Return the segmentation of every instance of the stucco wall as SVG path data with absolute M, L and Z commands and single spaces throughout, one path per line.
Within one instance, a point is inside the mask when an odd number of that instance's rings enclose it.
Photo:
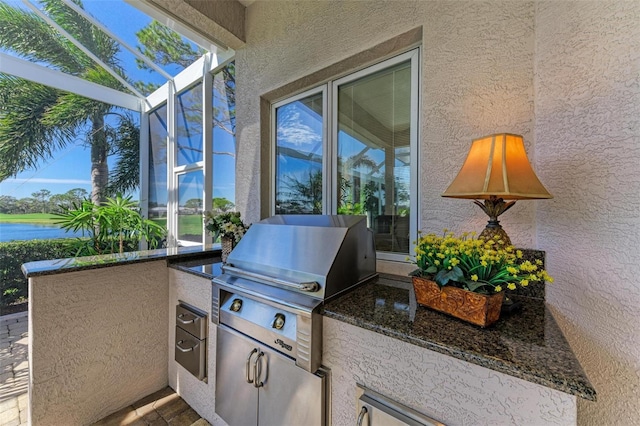
M 168 281 L 165 260 L 161 261 L 29 278 L 29 357 L 30 363 L 29 394 L 31 425 L 77 425 L 90 424 L 166 386 L 167 380 Z
M 488 218 L 468 200 L 444 199 L 440 197 L 461 166 L 473 138 L 497 132 L 506 131 L 523 134 L 531 153 L 533 134 L 533 93 L 534 3 L 512 2 L 348 1 L 296 2 L 254 2 L 247 10 L 246 46 L 236 52 L 238 141 L 236 201 L 248 221 L 260 219 L 260 96 L 336 62 L 343 60 L 416 27 L 423 27 L 421 80 L 420 175 L 421 183 L 420 216 L 422 229 L 439 232 L 445 227 L 456 230 L 482 230 Z M 503 216 L 514 244 L 529 247 L 534 245 L 534 202 L 521 202 Z
M 418 347 L 395 339 L 328 318 L 323 319 L 323 363 L 332 369 L 332 425 L 356 425 L 356 383 L 360 384 L 448 425 L 571 425 L 576 423 L 576 397 Z
M 598 402 L 580 401 L 578 413 L 580 424 L 591 425 L 607 424 L 640 425 L 640 325 L 640 140 L 640 1 L 593 2 L 545 2 L 536 5 L 536 109 L 536 155 L 541 179 L 556 197 L 549 202 L 540 203 L 537 215 L 538 239 L 540 248 L 547 251 L 548 266 L 557 283 L 547 287 L 547 300 L 554 308 L 554 313 L 598 393 Z
M 169 315 L 169 356 L 168 363 L 169 385 L 201 416 L 214 425 L 223 425 L 227 424 L 215 413 L 215 377 L 216 361 L 215 357 L 216 351 L 216 325 L 211 323 L 211 293 L 212 289 L 211 280 L 169 268 L 170 292 L 168 309 Z M 207 364 L 208 374 L 207 381 L 200 381 L 183 367 L 176 362 L 174 354 L 175 342 L 175 329 L 176 323 L 175 318 L 176 306 L 180 300 L 207 312 L 208 332 L 207 346 L 208 356 Z
M 579 401 L 578 418 L 582 424 L 640 424 L 640 329 L 637 325 L 640 312 L 640 174 L 637 170 L 640 159 L 640 1 L 600 1 L 588 2 L 464 2 L 460 1 L 256 2 L 247 9 L 247 45 L 237 53 L 238 144 L 237 203 L 250 222 L 260 217 L 260 95 L 357 53 L 415 27 L 423 26 L 420 155 L 420 228 L 435 231 L 444 228 L 481 230 L 487 218 L 471 202 L 438 197 L 458 171 L 472 138 L 504 130 L 523 134 L 532 164 L 555 199 L 519 203 L 501 218 L 515 245 L 545 249 L 550 272 L 557 280 L 548 290 L 548 299 L 558 320 L 598 392 L 598 402 Z

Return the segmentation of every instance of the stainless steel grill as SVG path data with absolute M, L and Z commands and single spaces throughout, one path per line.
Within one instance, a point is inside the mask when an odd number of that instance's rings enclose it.
M 212 321 L 218 324 L 216 399 L 216 411 L 230 424 L 254 424 L 246 416 L 247 410 L 237 408 L 237 397 L 246 398 L 252 396 L 243 394 L 251 386 L 257 388 L 260 402 L 270 400 L 267 391 L 270 387 L 275 393 L 290 392 L 312 395 L 311 388 L 324 395 L 324 385 L 321 356 L 322 350 L 322 319 L 318 312 L 323 302 L 375 276 L 376 262 L 373 235 L 366 225 L 366 218 L 356 216 L 288 215 L 272 217 L 254 224 L 230 254 L 220 276 L 213 279 Z M 306 400 L 301 412 L 290 412 L 297 404 L 275 407 L 271 404 L 257 403 L 257 418 L 269 425 L 269 418 L 277 424 L 324 424 L 323 404 L 314 415 Z M 230 358 L 229 353 L 236 351 L 231 346 L 244 348 Z M 240 383 L 229 384 L 239 378 L 245 386 L 241 388 Z M 230 396 L 229 389 L 234 389 L 237 395 Z M 312 385 L 320 379 L 322 384 Z M 305 392 L 294 392 L 303 388 Z M 275 414 L 281 417 L 268 417 Z

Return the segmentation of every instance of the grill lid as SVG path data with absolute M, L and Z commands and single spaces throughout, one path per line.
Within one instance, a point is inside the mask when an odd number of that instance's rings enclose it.
M 376 265 L 375 249 L 373 235 L 366 225 L 366 216 L 330 215 L 277 215 L 253 224 L 227 258 L 228 266 L 222 268 L 224 273 L 303 293 L 322 300 L 329 298 L 375 275 Z

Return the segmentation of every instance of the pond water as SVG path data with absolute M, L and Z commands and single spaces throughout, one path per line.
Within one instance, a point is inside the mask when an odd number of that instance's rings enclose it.
M 55 225 L 32 224 L 16 223 L 0 223 L 0 242 L 5 242 L 15 240 L 51 239 L 64 238 L 71 238 L 83 235 L 80 233 L 66 232 Z

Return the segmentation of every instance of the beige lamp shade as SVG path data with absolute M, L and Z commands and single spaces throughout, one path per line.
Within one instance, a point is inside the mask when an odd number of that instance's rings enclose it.
M 476 199 L 488 199 L 492 196 L 500 198 L 513 200 L 524 199 L 549 199 L 553 196 L 546 190 L 531 167 L 526 153 L 522 136 L 513 134 L 503 133 L 486 136 L 473 140 L 469 153 L 456 178 L 442 195 L 444 197 Z

